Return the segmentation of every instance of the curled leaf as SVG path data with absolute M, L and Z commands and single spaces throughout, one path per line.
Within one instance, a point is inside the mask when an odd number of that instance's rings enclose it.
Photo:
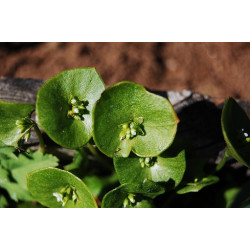
M 223 135 L 227 145 L 227 153 L 238 161 L 245 166 L 250 167 L 250 121 L 247 115 L 244 111 L 239 105 L 233 98 L 228 98 L 225 103 L 223 108 L 221 120 L 222 128 Z

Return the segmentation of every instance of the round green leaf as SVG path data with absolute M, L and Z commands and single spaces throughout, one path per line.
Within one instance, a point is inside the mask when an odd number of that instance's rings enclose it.
M 223 108 L 221 121 L 223 134 L 228 148 L 227 153 L 234 158 L 239 162 L 245 166 L 250 167 L 250 123 L 249 119 L 247 115 L 244 111 L 237 103 L 233 98 L 228 98 L 225 103 Z
M 13 103 L 2 101 L 0 99 L 0 141 L 7 145 L 13 146 L 17 146 L 17 143 L 32 126 L 32 124 L 29 125 L 31 126 L 23 127 L 21 130 L 20 127 L 16 124 L 21 121 L 22 121 L 27 117 L 29 117 L 31 113 L 34 109 L 34 106 L 30 104 L 18 103 Z
M 182 188 L 177 191 L 178 194 L 183 194 L 193 192 L 198 192 L 202 189 L 207 186 L 212 185 L 218 182 L 219 180 L 220 179 L 216 176 L 209 176 L 202 178 L 199 182 L 198 180 L 195 182 L 191 183 L 187 183 L 187 185 L 186 186 Z
M 27 184 L 28 188 L 35 200 L 41 203 L 42 205 L 53 208 L 60 208 L 64 207 L 69 208 L 93 208 L 97 207 L 97 205 L 94 198 L 85 184 L 78 178 L 69 172 L 63 170 L 52 168 L 47 168 L 38 170 L 37 170 L 27 174 Z
M 67 70 L 60 73 L 46 82 L 40 89 L 37 96 L 37 105 L 36 103 L 38 121 L 43 130 L 48 134 L 50 138 L 63 147 L 72 149 L 81 147 L 87 143 L 92 136 L 92 114 L 93 106 L 100 97 L 105 88 L 103 81 L 97 71 L 93 68 L 76 68 L 78 69 Z
M 143 156 L 155 156 L 160 154 L 171 145 L 176 134 L 178 119 L 176 114 L 172 106 L 168 100 L 159 96 L 148 92 L 141 86 L 132 82 L 122 82 L 110 87 L 104 92 L 94 108 L 94 140 L 99 149 L 105 154 L 110 157 L 118 156 L 125 157 L 129 156 L 131 149 L 136 155 Z M 135 133 L 137 134 L 132 136 L 132 128 L 131 131 L 130 138 L 124 138 L 126 131 L 124 131 L 123 125 L 131 125 L 132 123 L 137 124 Z
M 184 175 L 186 167 L 185 155 L 185 151 L 179 149 L 175 142 L 172 146 L 160 155 L 156 157 L 150 158 L 141 158 L 131 153 L 128 158 L 116 157 L 114 159 L 114 164 L 119 180 L 121 184 L 128 183 L 143 183 L 144 180 L 150 180 L 154 182 L 169 182 L 172 187 L 176 187 L 181 181 Z M 151 163 L 147 167 L 144 163 L 145 159 L 150 159 Z
M 163 193 L 164 193 L 164 188 L 161 187 L 152 183 L 148 181 L 143 184 L 140 185 L 136 184 L 124 184 L 112 190 L 104 196 L 102 203 L 102 208 L 144 208 L 155 207 L 151 198 L 153 198 Z

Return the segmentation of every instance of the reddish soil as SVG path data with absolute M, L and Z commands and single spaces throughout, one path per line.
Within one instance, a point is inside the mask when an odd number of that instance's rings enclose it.
M 123 80 L 129 80 L 137 82 L 152 89 L 165 90 L 174 90 L 189 89 L 193 90 L 216 97 L 224 98 L 228 96 L 250 100 L 250 43 L 0 43 L 0 76 L 9 76 L 14 77 L 47 79 L 61 71 L 69 68 L 93 66 L 97 68 L 106 84 L 110 85 Z

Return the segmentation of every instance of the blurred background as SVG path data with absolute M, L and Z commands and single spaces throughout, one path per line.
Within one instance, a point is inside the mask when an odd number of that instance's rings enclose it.
M 49 43 L 0 43 L 0 76 L 24 78 L 29 78 L 48 79 L 63 70 L 78 67 L 96 67 L 107 85 L 111 85 L 123 80 L 129 80 L 134 81 L 154 90 L 177 90 L 188 89 L 192 90 L 215 97 L 222 98 L 230 96 L 247 100 L 250 100 L 250 43 L 141 43 L 64 43 L 60 42 L 56 43 Z

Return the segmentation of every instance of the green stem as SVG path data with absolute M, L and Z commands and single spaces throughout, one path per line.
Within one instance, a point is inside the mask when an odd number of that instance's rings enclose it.
M 215 171 L 217 172 L 221 170 L 225 164 L 227 160 L 229 157 L 227 150 L 228 149 L 226 149 L 223 157 L 219 164 L 217 165 Z
M 93 156 L 95 156 L 98 161 L 103 164 L 110 169 L 113 169 L 113 167 L 109 162 L 108 160 L 107 162 L 107 159 L 100 155 L 98 151 L 94 146 L 89 143 L 88 142 L 87 146 L 90 151 L 91 152 Z
M 42 154 L 45 154 L 45 147 L 44 140 L 43 140 L 41 132 L 36 123 L 34 121 L 34 126 L 33 126 L 36 133 L 38 137 L 40 146 L 40 151 L 41 149 Z

